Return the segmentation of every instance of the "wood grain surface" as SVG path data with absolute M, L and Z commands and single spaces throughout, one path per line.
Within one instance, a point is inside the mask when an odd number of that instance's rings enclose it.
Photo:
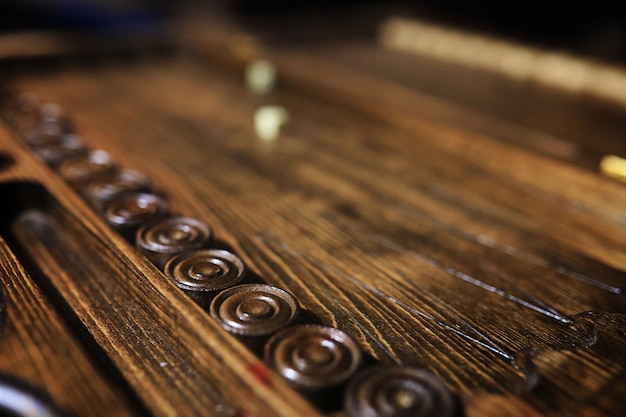
M 152 178 L 156 189 L 169 197 L 174 212 L 203 219 L 215 229 L 218 238 L 233 248 L 262 280 L 289 290 L 322 323 L 337 327 L 355 338 L 372 362 L 418 365 L 427 368 L 461 396 L 467 416 L 526 415 L 621 415 L 626 407 L 626 287 L 626 195 L 623 184 L 602 177 L 585 167 L 505 142 L 491 135 L 434 117 L 429 109 L 411 108 L 411 93 L 393 95 L 406 90 L 316 54 L 286 50 L 276 55 L 281 85 L 268 96 L 258 97 L 246 90 L 240 69 L 246 62 L 229 56 L 209 62 L 220 42 L 199 43 L 194 54 L 151 61 L 85 67 L 75 64 L 16 79 L 14 87 L 59 104 L 91 147 L 107 150 L 123 166 L 139 170 Z M 5 245 L 2 253 L 18 273 L 25 282 L 36 275 L 67 322 L 80 327 L 81 339 L 65 335 L 76 349 L 94 344 L 134 393 L 119 408 L 145 407 L 152 415 L 315 415 L 319 412 L 272 374 L 264 385 L 246 371 L 259 360 L 219 327 L 122 238 L 115 235 L 60 177 L 21 148 L 15 130 L 0 133 L 1 150 L 13 160 L 0 174 L 0 198 L 4 201 L 2 234 L 19 256 L 19 263 Z M 262 105 L 281 105 L 290 117 L 276 141 L 261 140 L 254 131 L 254 113 Z M 95 366 L 77 366 L 75 379 L 94 371 L 102 381 L 93 385 L 104 402 L 119 389 Z M 6 331 L 0 344 L 23 343 Z M 85 415 L 79 402 L 62 404 Z
M 3 235 L 8 235 L 22 255 L 21 262 L 27 264 L 49 290 L 48 296 L 58 301 L 66 317 L 84 335 L 83 348 L 89 351 L 100 350 L 131 387 L 145 409 L 154 415 L 221 415 L 226 416 L 249 415 L 317 415 L 314 410 L 260 363 L 254 356 L 216 324 L 161 273 L 119 236 L 115 235 L 76 194 L 57 177 L 51 176 L 44 165 L 18 149 L 14 154 L 16 163 L 2 173 Z M 44 345 L 33 367 L 51 372 L 45 363 L 55 356 Z M 62 391 L 63 404 L 69 403 L 73 392 L 69 382 L 54 389 Z M 100 406 L 94 400 L 85 415 L 96 415 Z M 76 399 L 76 405 L 67 404 L 70 413 L 80 413 L 81 402 Z M 14 139 L 3 133 L 1 137 L 4 150 Z M 95 380 L 88 392 L 101 389 Z M 53 188 L 60 192 L 58 199 L 49 193 Z M 21 349 L 13 349 L 13 355 L 20 355 Z M 72 377 L 70 369 L 66 371 L 68 380 Z M 106 385 L 101 395 L 107 398 Z M 103 409 L 110 416 L 113 409 Z M 21 344 L 19 338 L 11 343 Z
M 45 392 L 62 408 L 82 415 L 107 416 L 111 415 L 128 416 L 136 415 L 140 409 L 124 390 L 117 386 L 114 380 L 105 378 L 106 373 L 96 365 L 57 314 L 8 248 L 3 239 L 0 243 L 2 262 L 0 277 L 6 305 L 3 321 L 0 364 L 3 374 L 18 378 Z

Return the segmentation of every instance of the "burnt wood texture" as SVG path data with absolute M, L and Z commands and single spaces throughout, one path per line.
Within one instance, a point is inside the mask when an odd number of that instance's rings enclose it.
M 598 175 L 576 159 L 555 157 L 495 136 L 482 119 L 444 107 L 433 108 L 409 88 L 344 65 L 327 53 L 278 50 L 238 54 L 236 38 L 210 32 L 190 35 L 196 41 L 186 55 L 93 65 L 67 61 L 48 70 L 15 75 L 11 89 L 34 92 L 42 102 L 56 102 L 90 149 L 103 149 L 121 166 L 149 176 L 152 191 L 167 198 L 172 215 L 192 217 L 210 225 L 217 242 L 242 258 L 253 280 L 284 288 L 298 299 L 307 321 L 337 328 L 353 338 L 365 355 L 365 363 L 414 366 L 427 369 L 458 395 L 461 409 L 466 416 L 574 415 L 579 416 L 623 415 L 626 405 L 626 196 L 624 184 Z M 22 133 L 5 111 L 5 122 L 0 129 L 1 281 L 3 290 L 0 371 L 28 382 L 70 415 L 239 416 L 285 416 L 346 415 L 340 406 L 329 410 L 320 399 L 308 400 L 265 366 L 263 361 L 196 304 L 125 237 L 113 230 L 77 188 L 63 181 L 57 167 L 45 165 L 23 144 Z M 243 84 L 243 67 L 249 59 L 269 54 L 279 68 L 279 88 L 264 96 L 253 95 Z M 276 140 L 260 139 L 254 129 L 255 112 L 263 105 L 281 105 L 290 115 Z M 506 124 L 493 127 L 506 135 Z

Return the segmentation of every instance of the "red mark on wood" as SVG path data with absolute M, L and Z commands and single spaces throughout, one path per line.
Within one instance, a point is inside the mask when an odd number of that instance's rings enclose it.
M 257 362 L 258 363 L 251 364 L 246 367 L 246 371 L 250 374 L 262 385 L 266 387 L 271 386 L 271 381 L 272 377 L 271 373 L 267 367 L 263 363 Z

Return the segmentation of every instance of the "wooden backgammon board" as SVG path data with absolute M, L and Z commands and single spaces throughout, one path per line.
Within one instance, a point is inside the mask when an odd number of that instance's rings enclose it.
M 408 84 L 409 73 L 383 74 L 384 62 L 397 69 L 402 55 L 380 50 L 381 61 L 364 45 L 304 48 L 264 47 L 249 36 L 216 26 L 188 31 L 165 50 L 131 53 L 69 54 L 0 63 L 5 68 L 0 115 L 0 259 L 0 415 L 57 416 L 415 416 L 622 416 L 626 410 L 626 191 L 624 183 L 598 173 L 599 157 L 624 150 L 624 107 L 612 103 L 427 58 Z M 278 76 L 274 89 L 257 95 L 244 81 L 245 66 L 261 58 L 270 61 Z M 500 86 L 484 97 L 484 106 L 453 100 L 448 94 L 456 84 L 465 98 L 473 97 L 471 85 Z M 448 77 L 451 88 L 420 93 L 419 83 Z

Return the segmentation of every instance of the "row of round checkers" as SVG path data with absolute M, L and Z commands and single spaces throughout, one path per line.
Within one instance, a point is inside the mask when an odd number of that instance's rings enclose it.
M 362 366 L 362 354 L 357 344 L 346 333 L 334 328 L 306 323 L 298 300 L 288 292 L 280 288 L 246 279 L 246 266 L 237 255 L 225 249 L 211 248 L 212 229 L 201 220 L 171 215 L 167 199 L 150 191 L 151 185 L 148 177 L 134 170 L 119 168 L 105 151 L 88 149 L 55 105 L 36 106 L 31 96 L 20 96 L 11 107 L 4 106 L 4 113 L 28 146 L 42 160 L 54 169 L 96 209 L 109 225 L 130 241 L 199 305 L 203 307 L 223 328 L 236 336 L 291 385 L 323 409 L 332 409 L 342 402 L 349 416 L 458 416 L 463 412 L 457 397 L 432 374 L 422 368 L 402 366 Z

